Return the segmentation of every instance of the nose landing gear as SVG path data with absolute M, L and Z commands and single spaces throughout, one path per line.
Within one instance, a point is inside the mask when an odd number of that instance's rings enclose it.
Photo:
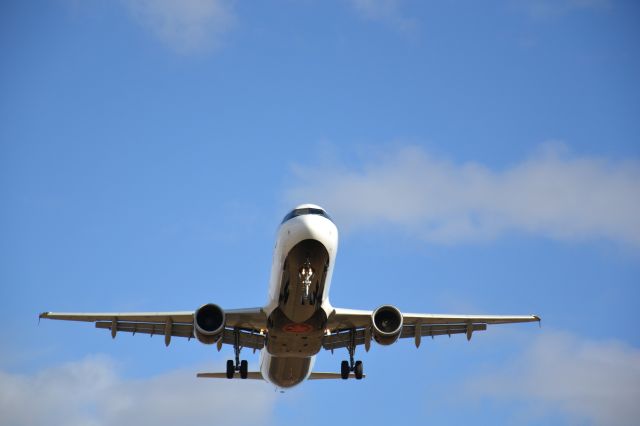
M 310 305 L 315 304 L 315 295 L 311 293 L 310 288 L 312 283 L 312 279 L 314 275 L 314 271 L 311 265 L 310 259 L 308 257 L 305 262 L 299 271 L 298 276 L 301 285 L 302 291 L 301 304 L 303 305 L 306 303 Z

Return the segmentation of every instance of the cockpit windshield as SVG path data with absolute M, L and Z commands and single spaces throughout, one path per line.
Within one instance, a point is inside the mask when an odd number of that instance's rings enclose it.
M 282 221 L 284 223 L 289 220 L 295 217 L 303 215 L 319 215 L 326 218 L 331 221 L 333 220 L 330 217 L 323 209 L 310 207 L 305 207 L 303 208 L 296 208 L 286 215 Z

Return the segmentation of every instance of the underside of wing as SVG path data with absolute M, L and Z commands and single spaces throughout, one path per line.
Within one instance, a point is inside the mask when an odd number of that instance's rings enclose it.
M 395 307 L 388 305 L 381 307 L 374 311 L 345 309 L 335 308 L 328 317 L 328 327 L 331 332 L 323 338 L 323 348 L 330 350 L 364 345 L 368 351 L 372 339 L 383 345 L 394 343 L 398 338 L 414 338 L 416 346 L 420 346 L 422 336 L 437 336 L 441 335 L 464 334 L 469 340 L 474 332 L 486 330 L 487 325 L 540 321 L 540 317 L 533 315 L 465 315 L 435 314 L 407 313 L 403 314 Z
M 466 324 L 470 322 L 474 323 L 495 324 L 501 324 L 527 322 L 539 322 L 540 318 L 535 315 L 461 315 L 408 313 L 403 315 L 405 325 L 406 324 Z
M 164 335 L 166 346 L 170 345 L 171 337 L 182 337 L 190 339 L 197 336 L 194 325 L 194 318 L 197 311 L 174 311 L 170 312 L 136 312 L 124 313 L 120 312 L 86 313 L 68 313 L 46 312 L 40 314 L 39 318 L 72 321 L 94 322 L 96 328 L 111 330 L 112 338 L 116 336 L 118 332 L 126 332 L 134 334 Z M 234 344 L 238 342 L 240 346 L 255 349 L 262 349 L 264 345 L 264 336 L 261 332 L 266 326 L 266 316 L 261 308 L 228 310 L 224 312 L 224 321 L 215 340 L 221 344 Z
M 134 334 L 164 335 L 166 346 L 170 345 L 171 337 L 185 337 L 189 339 L 194 336 L 194 329 L 193 325 L 194 311 L 175 311 L 171 312 L 131 312 L 127 313 L 119 312 L 85 313 L 68 313 L 46 312 L 40 314 L 39 318 L 70 321 L 94 322 L 96 328 L 110 330 L 112 338 L 115 338 L 118 332 L 126 332 Z

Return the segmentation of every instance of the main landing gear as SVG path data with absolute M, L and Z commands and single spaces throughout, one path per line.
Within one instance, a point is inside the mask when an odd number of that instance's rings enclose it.
M 355 333 L 353 330 L 350 334 L 350 342 L 347 348 L 349 352 L 349 361 L 345 360 L 341 362 L 341 377 L 344 381 L 349 378 L 350 372 L 353 372 L 356 379 L 360 381 L 363 377 L 363 363 L 359 360 L 354 362 L 355 348 Z
M 241 379 L 246 379 L 248 376 L 248 362 L 245 360 L 240 361 L 240 354 L 241 348 L 239 342 L 239 331 L 235 329 L 234 334 L 234 344 L 235 360 L 228 360 L 226 366 L 226 376 L 228 379 L 232 379 L 236 371 L 239 371 Z

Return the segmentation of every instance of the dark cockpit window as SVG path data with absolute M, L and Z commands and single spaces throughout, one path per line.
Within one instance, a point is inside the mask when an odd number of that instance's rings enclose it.
M 326 218 L 331 221 L 333 221 L 328 214 L 324 210 L 317 208 L 300 208 L 293 210 L 285 216 L 282 222 L 283 223 L 293 218 L 298 216 L 311 214 L 314 215 L 319 215 Z

